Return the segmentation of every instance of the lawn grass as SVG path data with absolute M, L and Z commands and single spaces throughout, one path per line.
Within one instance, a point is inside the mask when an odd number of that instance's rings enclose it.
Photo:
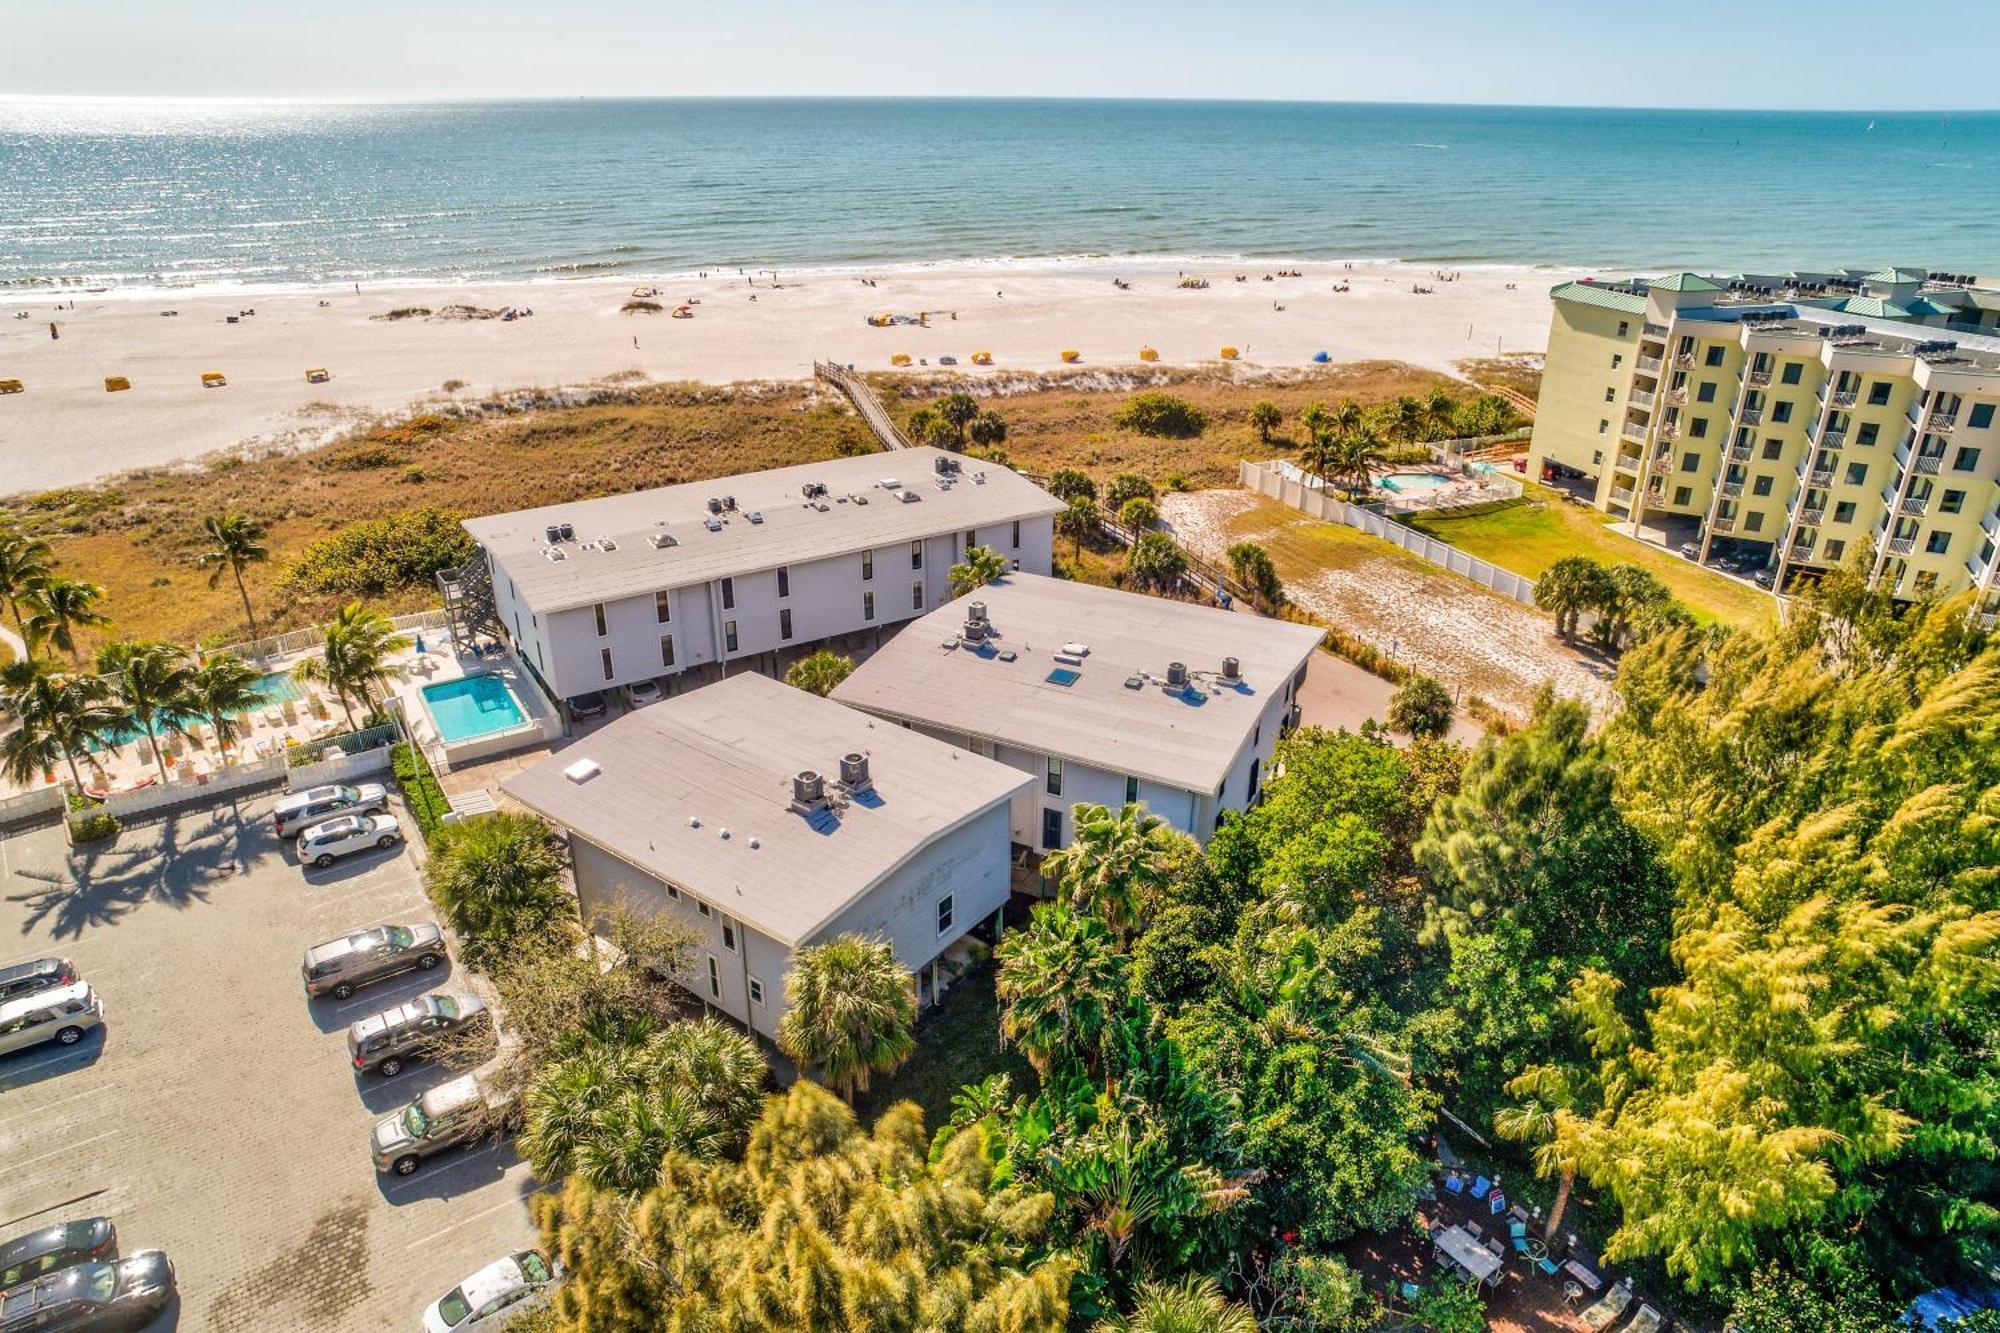
M 1391 543 L 1344 525 L 1320 520 L 1272 499 L 1262 498 L 1229 519 L 1226 527 L 1231 541 L 1248 540 L 1264 545 L 1282 580 L 1304 579 L 1326 570 L 1352 570 L 1373 561 L 1388 561 L 1423 574 L 1446 578 L 1457 577 Z
M 941 1004 L 921 1016 L 916 1027 L 917 1047 L 910 1061 L 891 1077 L 876 1079 L 869 1090 L 856 1097 L 856 1111 L 864 1124 L 871 1124 L 880 1113 L 899 1101 L 914 1101 L 923 1109 L 926 1128 L 933 1132 L 950 1120 L 952 1098 L 964 1087 L 997 1072 L 1009 1073 L 1014 1094 L 1032 1092 L 1037 1085 L 1032 1069 L 1017 1052 L 1000 1047 L 995 967 L 990 963 L 958 980 L 946 993 Z
M 1658 576 L 1697 619 L 1751 628 L 1769 622 L 1775 612 L 1771 596 L 1755 587 L 1711 572 L 1660 548 L 1643 543 L 1613 529 L 1610 516 L 1596 509 L 1566 503 L 1558 492 L 1527 482 L 1522 503 L 1467 517 L 1414 515 L 1408 522 L 1420 531 L 1531 579 L 1561 558 L 1580 554 L 1607 564 L 1635 563 Z

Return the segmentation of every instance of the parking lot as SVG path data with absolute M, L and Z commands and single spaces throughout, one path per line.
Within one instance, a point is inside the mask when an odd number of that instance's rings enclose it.
M 504 1139 L 447 1156 L 406 1178 L 377 1177 L 367 1150 L 372 1125 L 451 1073 L 421 1063 L 393 1080 L 357 1083 L 341 1035 L 350 1021 L 433 989 L 463 988 L 452 969 L 408 973 L 363 989 L 345 1003 L 304 998 L 298 966 L 305 947 L 370 923 L 433 919 L 409 853 L 368 851 L 325 870 L 301 872 L 269 829 L 271 794 L 126 829 L 112 844 L 71 850 L 57 827 L 0 839 L 0 963 L 53 955 L 71 958 L 105 1003 L 105 1026 L 72 1048 L 47 1046 L 0 1057 L 0 1239 L 58 1219 L 107 1214 L 118 1224 L 122 1251 L 164 1248 L 177 1268 L 180 1303 L 151 1327 L 195 1331 L 416 1329 L 424 1306 L 490 1259 L 533 1242 L 527 1199 L 536 1182 Z

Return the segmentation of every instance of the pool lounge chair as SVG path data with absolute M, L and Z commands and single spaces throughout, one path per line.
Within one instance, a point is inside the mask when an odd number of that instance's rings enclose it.
M 1594 1304 L 1584 1310 L 1580 1317 L 1586 1328 L 1600 1331 L 1608 1328 L 1619 1319 L 1632 1300 L 1632 1293 L 1628 1282 L 1621 1280 Z
M 1455 1173 L 1448 1173 L 1445 1178 L 1445 1187 L 1448 1193 L 1459 1195 L 1464 1193 L 1466 1184 L 1462 1176 Z
M 1486 1177 L 1481 1175 L 1476 1178 L 1471 1188 L 1471 1194 L 1474 1199 L 1485 1199 L 1492 1189 L 1492 1182 Z
M 1642 1304 L 1638 1312 L 1626 1327 L 1626 1333 L 1657 1333 L 1665 1327 L 1665 1320 L 1659 1311 L 1649 1305 Z

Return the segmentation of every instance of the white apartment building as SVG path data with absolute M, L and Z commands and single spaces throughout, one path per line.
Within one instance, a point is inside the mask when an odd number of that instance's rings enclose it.
M 1071 808 L 1079 802 L 1116 806 L 1136 800 L 1175 827 L 1206 841 L 1228 809 L 1242 810 L 1255 801 L 1277 740 L 1296 720 L 1296 694 L 1322 634 L 1312 627 L 1020 572 L 929 613 L 869 657 L 831 696 L 842 703 L 898 722 L 1031 775 L 1034 781 L 1011 801 L 1010 836 L 1015 843 L 1045 851 L 1064 847 L 1073 835 Z
M 464 524 L 483 550 L 492 586 L 493 614 L 524 664 L 556 699 L 683 673 L 695 667 L 754 659 L 866 628 L 892 626 L 925 613 L 949 597 L 948 569 L 972 546 L 989 546 L 1031 573 L 1050 571 L 1054 517 L 1062 505 L 1036 485 L 1009 469 L 926 448 L 834 460 L 471 519 Z
M 951 980 L 941 961 L 970 931 L 997 919 L 1009 896 L 1008 805 L 1031 780 L 1012 769 L 750 671 L 626 714 L 503 783 L 506 793 L 567 831 L 582 914 L 591 922 L 621 901 L 635 910 L 670 915 L 695 931 L 699 950 L 688 986 L 710 1006 L 765 1037 L 774 1037 L 787 1004 L 785 981 L 795 950 L 848 932 L 886 941 L 917 978 L 920 1003 L 933 1002 Z

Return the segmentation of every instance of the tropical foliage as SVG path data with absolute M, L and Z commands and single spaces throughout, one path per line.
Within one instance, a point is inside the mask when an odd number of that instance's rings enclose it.
M 954 598 L 962 596 L 987 585 L 1004 576 L 1009 571 L 1009 560 L 992 547 L 976 546 L 967 550 L 962 561 L 951 566 L 947 573 Z
M 373 692 L 388 688 L 390 657 L 410 646 L 411 639 L 398 633 L 388 617 L 356 601 L 344 605 L 324 629 L 320 655 L 302 660 L 293 671 L 300 680 L 324 685 L 333 690 L 352 729 L 356 725 L 353 703 L 367 704 Z
M 414 588 L 433 588 L 436 572 L 463 565 L 478 548 L 461 523 L 461 516 L 429 506 L 412 511 L 350 524 L 336 534 L 309 546 L 287 573 L 285 582 L 292 592 L 311 596 L 382 597 Z
M 1399 687 L 1391 698 L 1387 721 L 1391 728 L 1414 737 L 1435 739 L 1444 735 L 1450 730 L 1456 708 L 1449 691 L 1433 677 L 1415 673 Z
M 784 986 L 789 1006 L 778 1026 L 778 1044 L 785 1054 L 803 1068 L 815 1070 L 851 1101 L 855 1093 L 868 1088 L 873 1075 L 890 1073 L 908 1059 L 915 1045 L 910 1030 L 915 1018 L 915 982 L 887 942 L 843 934 L 826 943 L 798 949 Z
M 541 936 L 561 922 L 575 920 L 576 902 L 564 883 L 563 840 L 537 817 L 523 813 L 497 812 L 440 826 L 431 837 L 425 881 L 429 895 L 457 935 L 467 963 L 482 967 L 497 953 L 521 938 Z
M 244 570 L 249 564 L 268 561 L 269 551 L 263 540 L 265 533 L 264 526 L 236 511 L 205 517 L 202 525 L 209 545 L 196 558 L 197 567 L 210 570 L 209 587 L 216 586 L 224 572 L 232 574 L 241 599 L 251 638 L 256 638 L 256 621 L 244 579 Z
M 855 664 L 851 658 L 827 649 L 819 649 L 793 663 L 787 670 L 785 678 L 787 684 L 822 697 L 829 695 L 855 670 Z
M 1133 395 L 1115 414 L 1114 421 L 1119 427 L 1142 435 L 1179 439 L 1199 436 L 1207 426 L 1207 417 L 1199 408 L 1179 397 L 1159 392 L 1146 392 Z

